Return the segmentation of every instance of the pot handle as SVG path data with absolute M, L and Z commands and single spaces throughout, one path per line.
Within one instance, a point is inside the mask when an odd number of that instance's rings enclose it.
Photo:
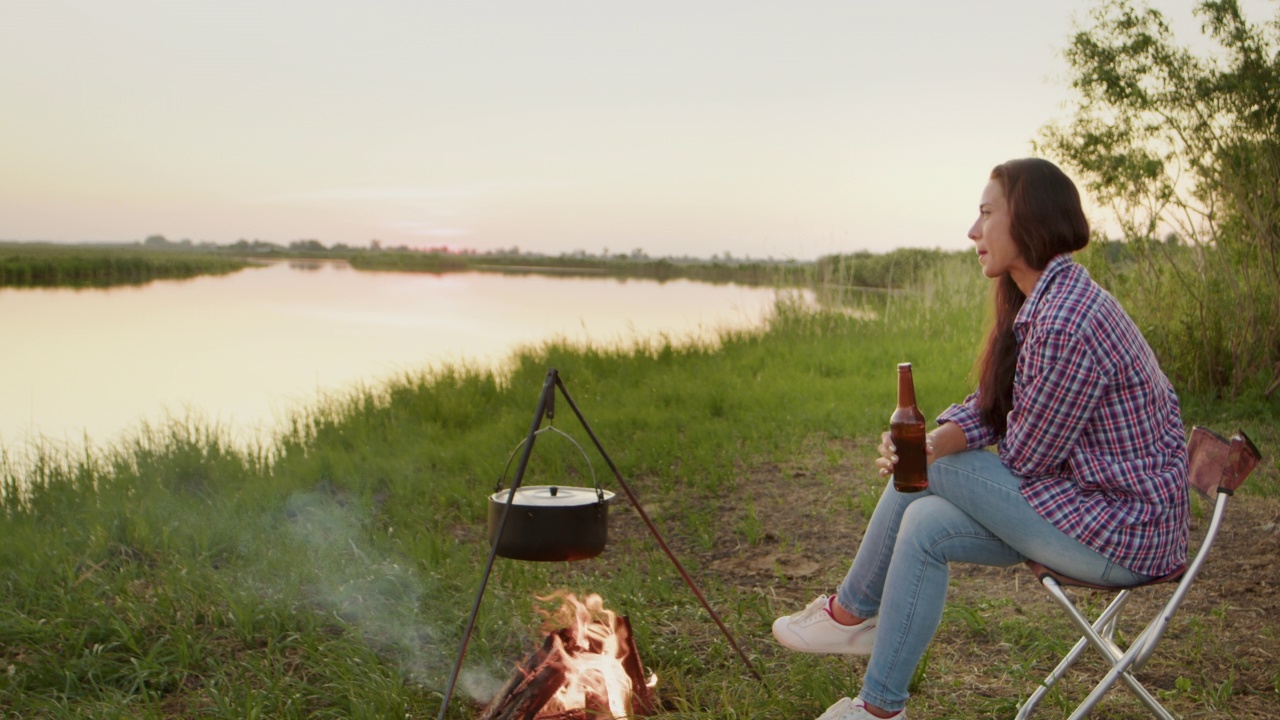
M 569 435 L 551 424 L 534 432 L 534 437 L 546 431 L 553 431 L 566 439 L 576 447 L 582 455 L 587 466 L 591 473 L 593 485 L 596 491 L 598 502 L 604 502 L 603 490 L 597 477 L 593 466 L 581 445 Z M 512 451 L 509 456 L 503 471 L 495 486 L 494 492 L 500 492 L 503 488 L 503 482 L 514 457 L 528 438 L 521 440 Z

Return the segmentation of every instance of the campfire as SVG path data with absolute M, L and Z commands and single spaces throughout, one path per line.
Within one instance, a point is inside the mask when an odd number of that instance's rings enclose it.
M 571 593 L 559 593 L 561 604 L 555 612 L 549 614 L 543 628 L 547 634 L 540 648 L 525 659 L 482 715 L 480 720 L 510 720 L 530 718 L 542 720 L 575 720 L 618 719 L 652 715 L 656 709 L 656 675 L 645 678 L 628 618 L 606 609 L 600 596 L 593 593 L 581 601 Z
M 564 605 L 559 614 L 564 625 L 550 631 L 539 649 L 526 658 L 482 715 L 482 720 L 575 720 L 612 719 L 652 715 L 657 708 L 653 689 L 657 678 L 645 678 L 628 619 L 605 609 L 598 595 L 589 595 L 584 603 L 564 593 Z M 438 716 L 443 720 L 453 694 L 488 581 L 498 556 L 531 561 L 568 561 L 594 557 L 602 551 L 607 537 L 606 494 L 598 483 L 592 488 L 566 488 L 595 496 L 585 504 L 577 501 L 578 492 L 562 492 L 562 487 L 521 488 L 521 484 L 535 439 L 554 426 L 539 427 L 554 418 L 555 392 L 559 390 L 642 521 L 735 652 L 759 682 L 765 681 L 671 550 L 585 420 L 554 368 L 548 371 L 529 433 L 507 460 L 507 466 L 520 454 L 511 488 L 503 495 L 501 488 L 507 469 L 499 481 L 499 490 L 490 495 L 490 552 Z M 538 516 L 538 525 L 507 535 L 512 517 Z M 516 497 L 522 488 L 526 494 L 517 506 Z

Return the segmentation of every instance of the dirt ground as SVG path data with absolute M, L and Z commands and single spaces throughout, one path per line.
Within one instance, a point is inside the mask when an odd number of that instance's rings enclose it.
M 1222 529 L 1203 570 L 1150 663 L 1138 675 L 1139 680 L 1179 716 L 1190 718 L 1280 719 L 1280 527 L 1280 499 L 1238 493 L 1230 502 Z M 696 556 L 701 570 L 725 585 L 768 596 L 779 613 L 796 611 L 820 592 L 832 592 L 844 574 L 865 528 L 863 493 L 874 493 L 873 443 L 815 439 L 789 463 L 740 467 L 740 482 L 733 492 L 702 500 L 719 504 L 713 539 L 695 544 L 677 534 L 666 538 L 677 554 Z M 1042 617 L 1045 632 L 1056 631 L 1066 644 L 1075 641 L 1064 615 L 1025 567 L 997 568 L 954 564 L 948 600 L 949 611 L 931 648 L 930 666 L 945 670 L 948 682 L 920 688 L 910 706 L 913 717 L 953 717 L 957 706 L 995 707 L 1008 700 L 1024 698 L 1051 668 L 1047 661 L 1022 673 L 1008 672 L 1017 662 L 1004 626 Z M 1169 599 L 1172 584 L 1134 593 L 1121 632 L 1135 632 Z M 1078 703 L 1106 669 L 1090 648 L 1062 686 Z M 1096 718 L 1150 717 L 1127 689 L 1116 686 L 1092 716 Z M 646 532 L 636 513 L 623 501 L 611 517 L 611 533 L 634 537 Z M 1192 546 L 1197 548 L 1208 522 L 1208 503 L 1192 521 Z M 769 638 L 749 638 L 750 652 L 777 653 Z M 1058 717 L 1062 711 L 1046 703 L 1036 717 Z M 661 521 L 665 507 L 645 508 L 650 516 Z M 1110 596 L 1084 589 L 1100 604 Z M 1275 473 L 1274 464 L 1264 464 L 1258 471 Z M 859 675 L 865 661 L 856 659 L 854 669 Z

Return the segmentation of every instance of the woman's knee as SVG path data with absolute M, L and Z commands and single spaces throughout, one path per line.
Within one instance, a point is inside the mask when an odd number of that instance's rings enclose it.
M 924 551 L 951 536 L 958 530 L 966 530 L 971 523 L 963 512 L 948 500 L 940 496 L 932 495 L 916 499 L 904 512 L 898 535 L 898 545 L 909 542 Z
M 943 497 L 933 496 L 914 502 L 904 516 L 894 552 L 895 562 L 900 557 L 909 558 L 907 562 L 920 562 L 927 560 L 943 564 L 954 562 L 970 562 L 995 566 L 1006 566 L 1025 559 L 1003 541 L 970 515 Z

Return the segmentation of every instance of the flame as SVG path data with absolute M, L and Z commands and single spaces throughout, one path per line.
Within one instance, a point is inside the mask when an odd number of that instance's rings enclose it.
M 561 604 L 556 612 L 548 615 L 543 629 L 562 628 L 568 632 L 557 634 L 556 650 L 563 660 L 565 668 L 565 681 L 557 693 L 543 708 L 539 715 L 577 709 L 593 710 L 603 718 L 605 702 L 610 717 L 619 720 L 630 716 L 633 693 L 632 680 L 623 663 L 630 651 L 620 637 L 619 628 L 623 626 L 616 613 L 605 608 L 601 595 L 591 594 L 581 601 L 572 593 L 562 592 L 542 600 L 561 599 Z M 649 688 L 657 684 L 656 675 L 651 674 L 645 683 Z M 562 639 L 567 637 L 568 647 Z

